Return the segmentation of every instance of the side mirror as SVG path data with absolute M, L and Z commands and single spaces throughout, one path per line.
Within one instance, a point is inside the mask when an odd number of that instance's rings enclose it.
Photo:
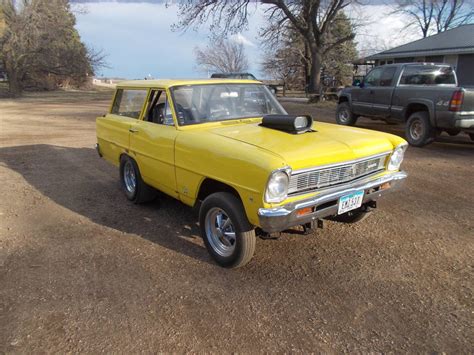
M 364 81 L 360 82 L 360 83 L 359 87 L 362 88 L 366 87 L 365 86 Z

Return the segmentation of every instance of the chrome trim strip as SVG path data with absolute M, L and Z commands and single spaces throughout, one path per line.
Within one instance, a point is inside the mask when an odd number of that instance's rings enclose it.
M 319 166 L 315 167 L 296 170 L 293 171 L 290 177 L 296 175 L 303 173 L 315 171 L 328 168 L 335 167 L 348 164 L 352 164 L 357 163 L 362 161 L 374 159 L 382 156 L 387 155 L 387 156 L 393 153 L 393 149 L 385 152 L 374 155 L 356 159 L 354 160 L 347 161 L 329 164 Z
M 363 106 L 370 107 L 373 105 L 370 103 L 362 102 L 358 101 L 354 101 L 353 100 L 352 105 Z
M 465 116 L 474 115 L 474 111 L 460 111 L 462 112 L 458 112 L 456 113 L 460 116 Z
M 310 222 L 314 220 L 331 216 L 337 214 L 338 205 L 337 200 L 343 196 L 357 191 L 364 190 L 365 192 L 363 203 L 375 200 L 388 192 L 393 191 L 407 176 L 406 172 L 400 171 L 398 172 L 390 173 L 380 177 L 373 177 L 362 182 L 346 184 L 331 192 L 329 191 L 321 193 L 314 197 L 299 201 L 292 202 L 285 205 L 273 208 L 261 208 L 258 210 L 259 226 L 265 231 L 270 233 L 283 231 L 294 226 Z M 297 216 L 297 210 L 309 207 L 314 207 L 315 211 L 307 215 L 301 217 Z M 391 182 L 391 187 L 387 189 L 371 192 L 370 189 L 378 187 L 387 182 Z M 334 200 L 334 204 L 318 210 L 317 207 Z

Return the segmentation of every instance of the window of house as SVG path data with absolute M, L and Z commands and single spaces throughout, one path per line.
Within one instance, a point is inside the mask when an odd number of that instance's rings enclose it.
M 116 93 L 114 102 L 111 113 L 136 119 L 139 118 L 145 99 L 147 95 L 147 90 L 122 89 L 118 89 Z

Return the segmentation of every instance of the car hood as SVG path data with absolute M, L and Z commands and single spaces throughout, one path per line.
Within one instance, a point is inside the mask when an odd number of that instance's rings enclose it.
M 246 143 L 269 151 L 282 157 L 293 170 L 301 169 L 357 159 L 393 150 L 394 146 L 392 142 L 393 136 L 388 134 L 374 131 L 325 123 L 314 122 L 313 127 L 314 131 L 300 134 L 292 134 L 274 129 L 263 127 L 258 124 L 245 124 L 223 127 L 211 128 L 211 133 Z

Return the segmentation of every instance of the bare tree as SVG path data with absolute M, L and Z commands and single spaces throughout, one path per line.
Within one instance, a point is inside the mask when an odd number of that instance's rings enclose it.
M 202 49 L 198 47 L 195 48 L 195 56 L 198 67 L 205 72 L 214 71 L 226 73 L 231 72 L 242 72 L 248 70 L 248 61 L 245 52 L 243 43 L 237 43 L 236 41 L 225 39 L 220 39 L 213 41 L 206 48 Z
M 407 15 L 407 26 L 417 26 L 425 39 L 430 33 L 437 31 L 439 33 L 458 26 L 462 24 L 470 23 L 473 18 L 474 12 L 474 5 L 467 0 L 398 0 L 394 12 L 396 13 Z
M 110 68 L 110 66 L 108 62 L 107 61 L 107 55 L 103 50 L 94 48 L 90 46 L 86 46 L 87 55 L 87 59 L 92 69 L 93 73 L 97 74 L 97 72 L 101 69 L 106 68 Z
M 352 3 L 359 2 L 355 0 L 262 0 L 258 1 L 246 0 L 223 1 L 215 0 L 189 0 L 179 4 L 180 21 L 176 24 L 177 28 L 184 29 L 210 23 L 210 29 L 215 33 L 219 31 L 224 35 L 238 32 L 247 27 L 249 11 L 256 7 L 258 2 L 266 6 L 265 13 L 270 25 L 262 33 L 263 38 L 270 42 L 279 40 L 279 36 L 290 24 L 302 37 L 308 50 L 308 55 L 311 60 L 309 75 L 309 92 L 317 92 L 320 87 L 321 70 L 324 51 L 328 50 L 346 41 L 354 39 L 355 33 L 351 34 L 334 42 L 330 41 L 326 35 L 333 24 L 338 13 Z
M 438 33 L 445 31 L 463 24 L 472 23 L 474 15 L 474 3 L 463 0 L 436 0 L 435 3 L 435 17 L 436 29 Z

